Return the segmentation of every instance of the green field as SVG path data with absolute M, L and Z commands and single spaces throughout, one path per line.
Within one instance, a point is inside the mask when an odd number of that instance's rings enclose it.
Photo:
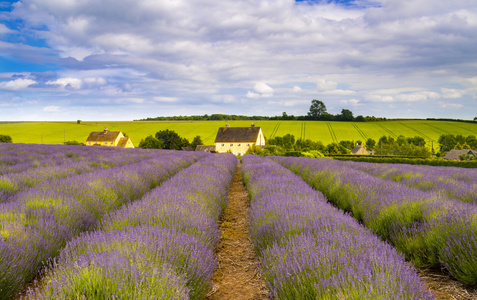
M 201 136 L 205 144 L 213 144 L 218 128 L 229 124 L 235 127 L 250 126 L 252 121 L 120 121 L 88 122 L 84 121 L 80 124 L 73 122 L 0 122 L 0 134 L 10 135 L 14 143 L 61 144 L 65 141 L 75 140 L 83 143 L 91 131 L 102 131 L 105 127 L 112 131 L 121 131 L 127 133 L 137 147 L 140 140 L 160 130 L 173 130 L 190 141 L 197 135 Z M 253 121 L 256 126 L 261 127 L 267 139 L 289 133 L 298 138 L 303 138 L 315 141 L 322 141 L 325 145 L 334 141 L 347 140 L 359 140 L 364 141 L 368 138 L 378 139 L 383 135 L 396 137 L 402 135 L 408 137 L 421 136 L 427 141 L 435 141 L 434 146 L 441 134 L 477 135 L 477 124 L 458 122 L 422 120 L 398 120 L 394 121 L 368 122 L 304 121 Z

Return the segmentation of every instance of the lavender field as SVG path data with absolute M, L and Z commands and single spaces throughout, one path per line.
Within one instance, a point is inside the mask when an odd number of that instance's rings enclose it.
M 0 299 L 204 299 L 211 290 L 211 279 L 217 268 L 217 246 L 221 237 L 219 222 L 228 202 L 228 193 L 237 165 L 234 155 L 197 152 L 74 146 L 19 144 L 0 145 Z M 474 171 L 454 169 L 444 172 L 419 166 L 383 166 L 318 159 L 274 157 L 268 158 L 248 155 L 242 158 L 242 175 L 251 200 L 249 234 L 260 262 L 262 275 L 273 299 L 436 299 L 417 273 L 414 266 L 437 266 L 466 284 L 477 284 L 477 212 L 474 202 L 446 189 L 459 184 L 475 184 Z M 436 182 L 432 189 L 414 178 Z

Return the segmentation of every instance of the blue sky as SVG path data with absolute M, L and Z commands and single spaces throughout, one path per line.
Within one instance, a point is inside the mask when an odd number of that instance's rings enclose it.
M 355 115 L 371 115 L 392 118 L 449 118 L 472 119 L 477 116 L 477 7 L 475 0 L 416 0 L 412 1 L 392 0 L 322 0 L 304 1 L 282 0 L 178 0 L 162 1 L 140 0 L 38 0 L 0 1 L 0 121 L 36 120 L 129 120 L 158 116 L 207 114 L 215 113 L 257 115 L 306 114 L 313 99 L 323 100 L 330 113 L 338 113 L 344 108 L 352 110 Z

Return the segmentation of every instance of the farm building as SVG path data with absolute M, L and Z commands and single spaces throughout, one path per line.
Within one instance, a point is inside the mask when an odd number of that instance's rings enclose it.
M 219 153 L 224 153 L 229 151 L 235 155 L 244 155 L 250 146 L 254 145 L 261 146 L 265 146 L 265 141 L 264 136 L 260 127 L 255 127 L 253 124 L 249 127 L 231 127 L 228 125 L 225 127 L 220 127 L 217 134 L 215 141 L 215 151 Z
M 477 154 L 477 150 L 471 150 L 467 149 L 461 150 L 451 149 L 443 158 L 443 159 L 448 160 L 460 160 L 459 156 L 462 155 L 467 155 L 465 154 L 476 156 Z
M 364 147 L 362 143 L 359 146 L 358 142 L 355 147 L 351 150 L 351 154 L 356 155 L 368 155 L 370 154 Z
M 101 132 L 91 132 L 86 141 L 86 146 L 101 146 L 116 147 L 131 148 L 135 148 L 130 138 L 125 136 L 119 131 L 110 131 L 106 128 Z
M 195 152 L 196 151 L 201 151 L 206 152 L 215 153 L 215 145 L 197 145 Z

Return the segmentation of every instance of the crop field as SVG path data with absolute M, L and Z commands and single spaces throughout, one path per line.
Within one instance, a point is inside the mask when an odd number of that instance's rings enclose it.
M 441 134 L 448 134 L 477 135 L 477 124 L 445 121 L 417 120 L 398 120 L 394 121 L 368 122 L 304 121 L 159 121 L 146 121 L 82 122 L 78 124 L 74 122 L 0 122 L 0 134 L 10 135 L 15 143 L 58 144 L 73 140 L 84 142 L 91 131 L 103 131 L 105 127 L 112 131 L 121 131 L 127 133 L 137 147 L 141 139 L 154 134 L 158 131 L 167 129 L 173 130 L 190 141 L 197 135 L 201 136 L 204 144 L 213 144 L 219 127 L 223 127 L 227 124 L 237 127 L 243 127 L 250 126 L 252 122 L 262 128 L 266 138 L 271 138 L 288 134 L 293 134 L 296 139 L 301 138 L 310 139 L 314 141 L 322 141 L 324 145 L 342 140 L 359 140 L 364 141 L 368 138 L 378 139 L 383 135 L 396 137 L 402 135 L 408 137 L 421 136 L 427 141 L 437 141 Z
M 218 244 L 223 237 L 219 229 L 222 215 L 228 204 L 229 190 L 237 165 L 237 158 L 231 154 L 213 154 L 201 152 L 26 144 L 0 144 L 0 299 L 205 299 L 212 289 L 211 280 L 217 270 Z M 261 275 L 272 299 L 436 299 L 418 273 L 415 267 L 433 267 L 443 269 L 464 284 L 477 285 L 477 214 L 475 193 L 457 193 L 458 189 L 476 190 L 477 178 L 474 170 L 423 166 L 381 165 L 322 159 L 246 156 L 242 158 L 241 170 L 251 204 L 248 231 L 261 268 Z

